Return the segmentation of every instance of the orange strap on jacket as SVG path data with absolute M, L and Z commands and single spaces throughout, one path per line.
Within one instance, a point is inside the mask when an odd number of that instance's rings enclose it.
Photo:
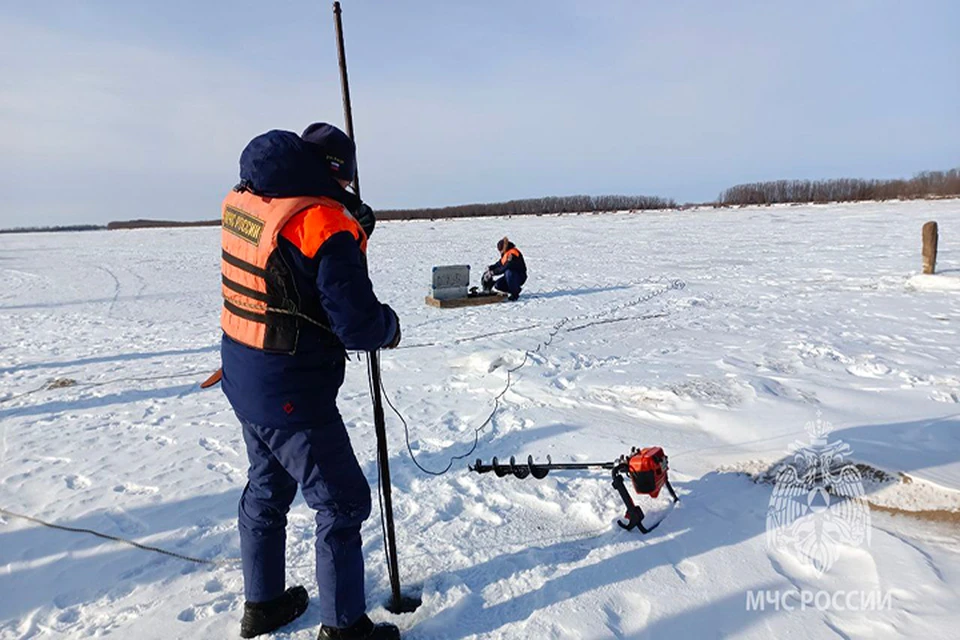
M 327 239 L 340 232 L 350 232 L 359 243 L 362 252 L 366 253 L 367 238 L 365 233 L 354 218 L 348 214 L 340 215 L 334 215 L 329 210 L 322 207 L 311 207 L 293 216 L 281 230 L 281 236 L 288 240 L 302 252 L 307 258 L 313 258 Z
M 515 247 L 510 249 L 503 253 L 501 257 L 501 264 L 504 265 L 508 262 L 510 258 L 515 257 L 520 257 L 521 255 L 520 251 Z

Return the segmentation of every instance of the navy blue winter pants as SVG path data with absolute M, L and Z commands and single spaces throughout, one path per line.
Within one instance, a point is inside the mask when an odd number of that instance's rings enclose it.
M 352 625 L 366 610 L 360 527 L 371 511 L 370 487 L 359 466 L 342 420 L 308 429 L 292 430 L 259 427 L 240 418 L 249 460 L 248 482 L 240 499 L 239 526 L 245 597 L 249 602 L 264 602 L 282 595 L 285 589 L 285 552 L 287 513 L 299 486 L 307 504 L 316 511 L 316 578 L 319 589 L 320 620 L 324 625 L 342 627 Z
M 499 291 L 513 295 L 518 296 L 522 290 L 522 286 L 525 282 L 526 278 L 519 275 L 514 271 L 508 269 L 501 278 L 496 281 L 493 286 Z

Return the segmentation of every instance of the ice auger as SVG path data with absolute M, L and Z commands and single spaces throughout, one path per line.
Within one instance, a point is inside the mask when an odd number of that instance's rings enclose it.
M 661 447 L 648 447 L 643 449 L 631 448 L 630 455 L 622 455 L 612 462 L 553 463 L 548 455 L 546 464 L 535 463 L 532 456 L 528 456 L 527 462 L 517 464 L 514 457 L 511 457 L 508 464 L 499 463 L 497 457 L 493 458 L 490 464 L 484 464 L 480 458 L 469 469 L 478 473 L 493 472 L 499 477 L 511 475 L 521 479 L 529 477 L 541 479 L 547 476 L 550 471 L 561 471 L 599 469 L 611 470 L 613 480 L 612 484 L 620 496 L 626 507 L 625 521 L 618 520 L 619 526 L 626 530 L 636 528 L 643 534 L 649 533 L 660 524 L 661 520 L 649 526 L 643 524 L 644 513 L 640 507 L 636 505 L 624 482 L 624 475 L 629 477 L 636 492 L 656 499 L 664 486 L 676 503 L 679 499 L 668 480 L 668 458 Z

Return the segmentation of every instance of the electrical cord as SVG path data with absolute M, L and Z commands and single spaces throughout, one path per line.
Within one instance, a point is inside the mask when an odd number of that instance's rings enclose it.
M 100 532 L 93 529 L 60 525 L 46 521 L 30 516 L 10 511 L 0 507 L 0 515 L 20 519 L 54 529 L 68 532 L 89 534 L 103 539 L 122 543 L 139 549 L 172 557 L 193 563 L 220 566 L 233 564 L 237 560 L 229 561 L 219 561 L 194 557 L 167 550 L 159 547 L 144 544 L 128 539 Z
M 396 407 L 383 385 L 381 375 L 380 386 L 387 404 L 403 424 L 407 451 L 417 468 L 428 475 L 441 476 L 449 472 L 456 461 L 467 458 L 477 449 L 481 432 L 492 423 L 501 406 L 503 399 L 513 385 L 514 375 L 527 364 L 532 356 L 539 354 L 550 345 L 567 324 L 579 320 L 598 319 L 624 309 L 641 304 L 670 291 L 684 289 L 685 283 L 681 280 L 672 280 L 670 284 L 626 303 L 608 308 L 598 313 L 564 317 L 555 323 L 547 337 L 532 350 L 525 350 L 523 358 L 519 364 L 506 370 L 507 376 L 503 389 L 494 396 L 494 406 L 484 421 L 474 429 L 474 441 L 469 450 L 462 454 L 450 457 L 447 465 L 440 471 L 428 469 L 419 462 L 412 447 L 408 422 Z M 27 515 L 0 508 L 0 515 L 20 519 L 53 529 L 68 532 L 85 534 L 193 563 L 215 566 L 234 565 L 238 560 L 217 561 L 195 557 L 87 528 L 60 525 Z M 179 373 L 128 378 L 119 378 L 98 382 L 75 381 L 70 386 L 91 388 L 121 382 L 141 382 L 197 376 L 207 370 L 187 370 Z M 456 339 L 454 345 L 491 336 L 538 328 L 544 324 Z M 382 490 L 380 479 L 380 454 L 378 449 L 378 498 L 380 505 L 381 526 L 386 529 Z M 3 403 L 35 393 L 53 388 L 49 381 L 41 387 L 0 400 Z M 657 315 L 605 320 L 569 328 L 569 332 L 597 324 L 647 318 Z M 385 542 L 384 549 L 391 581 L 395 580 L 389 560 L 389 552 Z M 373 390 L 373 371 L 368 362 L 368 382 Z M 419 346 L 437 346 L 433 344 Z
M 596 313 L 564 317 L 555 323 L 546 339 L 538 344 L 534 350 L 525 350 L 523 359 L 519 364 L 506 370 L 507 376 L 503 389 L 494 398 L 494 406 L 487 418 L 474 430 L 474 440 L 469 450 L 462 454 L 451 456 L 446 466 L 440 471 L 428 469 L 419 462 L 412 447 L 408 422 L 394 404 L 383 384 L 381 375 L 380 386 L 387 404 L 403 424 L 407 451 L 415 466 L 423 473 L 434 476 L 441 476 L 447 473 L 457 461 L 471 456 L 478 446 L 480 433 L 491 424 L 500 408 L 502 400 L 513 384 L 513 375 L 525 366 L 532 356 L 540 353 L 551 344 L 564 327 L 570 323 L 579 320 L 598 320 L 606 316 L 644 303 L 674 290 L 682 290 L 687 285 L 681 279 L 674 279 L 667 285 L 625 303 L 613 306 Z M 589 324 L 567 329 L 576 330 L 586 328 Z M 643 319 L 643 316 L 622 319 Z
M 549 326 L 551 322 L 539 322 L 523 326 L 468 336 L 452 340 L 449 344 L 456 345 L 502 335 L 520 333 Z M 422 348 L 437 346 L 442 346 L 446 344 L 440 341 L 427 342 L 399 345 L 395 350 Z M 617 284 L 612 288 L 627 288 L 639 286 L 645 284 L 652 284 L 663 281 L 663 278 L 647 278 L 647 279 L 624 284 Z M 640 297 L 639 301 L 604 310 L 603 314 L 608 315 L 631 305 L 645 302 L 646 295 Z M 547 297 L 552 293 L 564 290 L 560 288 L 555 288 L 537 292 L 529 298 L 536 299 Z M 586 319 L 596 314 L 583 314 L 569 318 L 572 321 Z M 410 332 L 429 323 L 429 321 L 412 326 Z M 616 322 L 632 318 L 626 318 L 609 322 Z

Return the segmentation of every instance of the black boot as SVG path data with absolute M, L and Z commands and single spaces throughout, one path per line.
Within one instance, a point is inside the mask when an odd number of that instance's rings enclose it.
M 293 621 L 304 613 L 307 608 L 309 597 L 306 590 L 302 585 L 289 588 L 283 595 L 270 601 L 257 603 L 245 602 L 240 634 L 241 638 L 251 638 L 271 632 Z
M 399 629 L 394 625 L 386 623 L 375 624 L 364 614 L 359 620 L 349 627 L 341 628 L 322 626 L 318 635 L 318 640 L 400 640 Z

